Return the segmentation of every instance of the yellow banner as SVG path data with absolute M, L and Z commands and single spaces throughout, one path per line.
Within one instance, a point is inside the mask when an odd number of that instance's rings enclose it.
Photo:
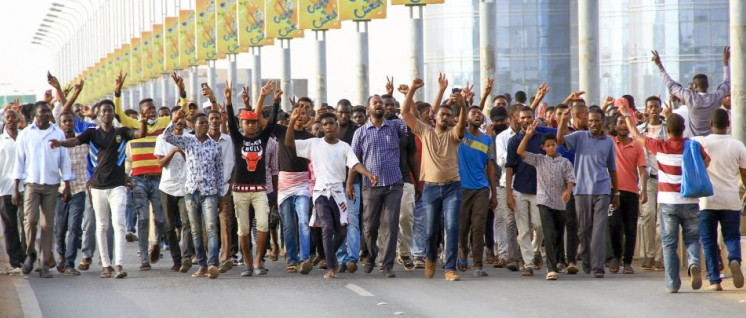
M 141 38 L 131 38 L 130 71 L 131 83 L 137 84 L 141 83 L 143 79 L 143 68 L 141 56 Z
M 361 20 L 382 19 L 386 18 L 386 0 L 339 0 L 339 11 L 341 20 Z
M 266 0 L 266 37 L 283 39 L 303 37 L 303 30 L 299 29 L 298 24 L 298 3 L 292 0 Z
M 215 0 L 196 0 L 196 34 L 197 58 L 200 63 L 206 63 L 207 60 L 214 60 L 217 56 L 216 45 L 215 18 L 216 20 Z
M 133 81 L 132 80 L 132 75 L 130 63 L 131 48 L 131 44 L 124 44 L 122 48 L 122 54 L 120 60 L 120 70 L 122 75 L 129 74 L 123 85 L 124 89 L 125 88 L 132 86 Z
M 195 41 L 195 12 L 192 10 L 180 10 L 179 15 L 179 39 L 178 43 L 179 49 L 179 63 L 180 69 L 186 69 L 192 66 L 197 66 L 197 59 Z
M 247 49 L 250 47 L 257 47 L 274 44 L 273 39 L 266 39 L 265 17 L 266 19 L 265 0 L 238 0 L 238 36 L 239 44 L 242 49 Z
M 217 0 L 217 52 L 220 54 L 234 54 L 239 52 L 237 29 L 237 0 Z
M 322 30 L 335 29 L 341 28 L 341 21 L 339 17 L 339 0 L 299 0 L 300 11 L 299 18 L 299 25 L 300 29 Z
M 165 17 L 164 36 L 164 56 L 165 60 L 164 71 L 168 73 L 172 72 L 180 68 L 179 61 L 179 26 L 178 17 Z
M 164 43 L 163 24 L 153 24 L 152 52 L 152 56 L 153 66 L 152 73 L 154 78 L 165 72 L 164 63 L 165 65 L 164 50 Z
M 141 47 L 140 54 L 143 68 L 141 77 L 143 82 L 147 81 L 153 77 L 153 70 L 152 47 L 152 32 L 148 31 L 144 31 L 141 35 Z
M 394 5 L 416 5 L 435 4 L 441 4 L 445 2 L 445 0 L 391 0 L 391 4 Z

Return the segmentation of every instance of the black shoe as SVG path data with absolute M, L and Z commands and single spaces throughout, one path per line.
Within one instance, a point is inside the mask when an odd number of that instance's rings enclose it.
M 345 273 L 347 271 L 347 267 L 346 264 L 339 264 L 339 265 L 336 270 L 337 273 Z
M 400 258 L 402 262 L 405 269 L 405 270 L 410 271 L 415 269 L 415 265 L 413 261 L 410 256 L 406 256 Z
M 367 274 L 371 273 L 372 272 L 374 267 L 372 263 L 368 262 L 370 263 L 364 263 L 363 266 L 363 271 Z
M 383 272 L 384 277 L 389 278 L 393 278 L 397 276 L 393 273 L 393 271 L 389 269 L 385 269 Z
M 33 269 L 36 262 L 36 255 L 34 254 L 29 254 L 27 258 L 22 266 L 22 272 L 24 275 L 28 275 Z
M 594 275 L 595 278 L 604 278 L 604 272 L 602 272 L 598 271 L 600 272 L 595 272 Z

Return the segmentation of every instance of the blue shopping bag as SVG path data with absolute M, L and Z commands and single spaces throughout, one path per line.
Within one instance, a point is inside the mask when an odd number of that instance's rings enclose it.
M 684 146 L 684 151 L 682 161 L 682 178 L 680 194 L 684 197 L 689 198 L 697 198 L 711 196 L 713 195 L 713 188 L 706 169 L 700 148 L 700 144 L 693 140 L 686 140 Z

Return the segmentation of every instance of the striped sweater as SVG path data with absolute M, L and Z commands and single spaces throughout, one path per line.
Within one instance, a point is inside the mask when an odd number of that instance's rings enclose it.
M 656 156 L 658 171 L 658 203 L 667 204 L 699 204 L 698 198 L 685 198 L 680 194 L 682 178 L 682 161 L 684 149 L 684 142 L 689 139 L 669 136 L 669 140 L 646 138 L 645 148 L 652 154 Z M 708 156 L 703 147 L 700 147 L 702 155 L 705 160 Z

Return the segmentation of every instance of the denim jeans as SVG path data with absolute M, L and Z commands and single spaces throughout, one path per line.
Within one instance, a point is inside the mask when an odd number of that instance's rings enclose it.
M 411 250 L 412 256 L 415 258 L 425 258 L 426 242 L 426 217 L 424 204 L 422 199 L 415 201 L 415 208 L 413 214 L 413 240 Z
M 740 232 L 740 211 L 736 210 L 706 210 L 700 211 L 699 219 L 700 221 L 699 226 L 710 282 L 712 284 L 721 282 L 718 263 L 717 228 L 719 222 L 724 243 L 728 252 L 728 262 L 735 260 L 741 263 Z
M 162 208 L 159 187 L 160 179 L 141 177 L 132 177 L 133 187 L 134 206 L 138 221 L 137 226 L 138 240 L 141 262 L 149 262 L 148 250 L 149 246 L 150 214 L 148 207 L 149 202 L 155 219 L 155 241 L 152 245 L 158 244 L 164 231 L 165 217 Z
M 199 266 L 205 267 L 208 266 L 219 266 L 219 253 L 220 247 L 218 227 L 218 195 L 213 195 L 203 196 L 198 192 L 184 195 L 189 220 L 192 227 L 191 229 L 195 252 Z M 203 228 L 203 216 L 205 221 L 205 226 L 208 237 L 208 247 L 209 255 L 206 255 L 202 230 Z
M 680 262 L 677 251 L 679 236 L 679 229 L 681 226 L 684 244 L 688 253 L 688 265 L 695 264 L 700 265 L 699 214 L 698 204 L 668 204 L 660 203 L 660 223 L 665 271 L 666 286 L 670 289 L 678 290 L 682 284 L 679 275 Z
M 64 255 L 65 259 L 64 267 L 69 268 L 74 268 L 77 255 L 77 244 L 82 235 L 82 229 L 81 229 L 83 214 L 85 208 L 86 192 L 79 192 L 71 197 L 70 202 L 66 203 L 62 201 L 62 195 L 58 195 L 58 201 L 55 216 L 55 229 L 54 227 L 56 250 L 59 255 Z M 64 242 L 67 237 L 67 243 Z
M 336 254 L 337 259 L 340 264 L 345 264 L 348 262 L 352 262 L 357 263 L 359 259 L 360 249 L 360 224 L 359 220 L 360 208 L 360 194 L 361 196 L 360 184 L 354 184 L 355 197 L 355 201 L 353 202 L 347 198 L 347 212 L 348 224 L 346 227 L 346 239 L 342 246 L 338 250 Z
M 459 214 L 462 194 L 461 183 L 458 181 L 442 185 L 436 185 L 425 183 L 422 198 L 425 207 L 426 221 L 426 251 L 427 259 L 431 261 L 436 261 L 438 254 L 438 237 L 441 219 L 444 219 L 445 237 L 445 256 L 446 254 L 445 267 L 445 271 L 456 270 L 456 260 L 458 248 Z
M 309 212 L 310 198 L 307 196 L 291 196 L 284 200 L 280 206 L 281 219 L 288 264 L 297 264 L 301 261 L 309 259 L 311 234 L 309 223 Z M 300 244 L 300 260 L 298 257 L 298 240 Z M 296 215 L 297 217 L 297 226 L 296 223 Z M 298 239 L 295 238 L 297 233 Z
M 126 217 L 126 232 L 136 233 L 136 229 L 137 217 L 135 213 L 133 191 L 131 187 L 127 187 L 127 194 Z

